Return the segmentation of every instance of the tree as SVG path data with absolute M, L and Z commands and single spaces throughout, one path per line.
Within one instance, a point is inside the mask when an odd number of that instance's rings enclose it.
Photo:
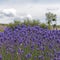
M 55 21 L 55 25 L 54 23 L 53 28 L 56 27 L 56 14 L 54 14 L 50 12 L 46 13 L 46 18 L 49 30 L 51 27 L 51 23 Z
M 56 28 L 56 24 L 57 19 L 56 18 L 56 14 L 53 14 L 52 21 L 55 22 L 53 25 L 53 28 Z

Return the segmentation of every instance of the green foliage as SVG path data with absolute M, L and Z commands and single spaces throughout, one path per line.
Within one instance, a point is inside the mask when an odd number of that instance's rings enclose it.
M 46 13 L 46 18 L 49 30 L 52 22 L 53 21 L 57 22 L 56 21 L 56 14 L 54 14 L 50 12 Z
M 7 25 L 10 27 L 12 27 L 17 25 L 20 24 L 20 25 L 25 24 L 26 26 L 31 25 L 31 26 L 40 25 L 40 24 L 39 20 L 31 20 L 33 21 L 29 20 L 24 20 L 24 22 L 16 21 L 13 22 L 15 23 L 11 23 Z
M 38 20 L 33 20 L 33 26 L 38 25 L 40 25 L 40 21 Z
M 0 32 L 3 32 L 5 30 L 1 29 Z
M 46 28 L 48 26 L 44 23 L 42 23 L 39 25 L 43 28 Z
M 41 25 L 40 24 L 39 20 L 31 20 L 33 21 L 29 20 L 24 20 L 23 24 L 28 25 L 26 26 L 30 25 L 33 26 L 37 25 Z
M 20 25 L 25 24 L 26 26 L 31 25 L 29 26 L 34 26 L 38 25 L 43 28 L 46 28 L 47 25 L 44 23 L 40 23 L 40 21 L 38 20 L 31 20 L 33 21 L 29 20 L 24 20 L 24 22 L 16 21 L 14 21 L 14 23 L 7 24 L 9 25 L 7 26 L 12 28 L 17 25 L 20 24 Z
M 14 21 L 14 23 L 10 23 L 9 22 L 8 27 L 14 28 L 13 27 L 19 24 L 21 24 L 21 22 L 19 21 Z
M 32 21 L 28 20 L 23 20 L 25 21 L 21 24 L 24 24 L 28 26 L 28 25 L 32 25 Z

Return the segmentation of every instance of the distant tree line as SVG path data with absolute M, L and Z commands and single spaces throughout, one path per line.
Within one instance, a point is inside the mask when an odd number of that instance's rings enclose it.
M 38 25 L 43 28 L 46 28 L 51 29 L 52 26 L 53 29 L 57 29 L 57 24 L 56 26 L 57 18 L 56 14 L 49 12 L 45 14 L 46 18 L 46 23 L 41 23 L 40 20 L 36 20 L 36 19 L 31 20 L 27 19 L 23 21 L 25 22 L 23 22 L 15 20 L 14 23 L 5 24 L 5 25 L 13 28 L 13 26 L 15 26 L 19 24 L 21 25 L 24 24 L 27 26 L 29 25 L 33 26 Z M 53 23 L 55 24 L 52 24 Z

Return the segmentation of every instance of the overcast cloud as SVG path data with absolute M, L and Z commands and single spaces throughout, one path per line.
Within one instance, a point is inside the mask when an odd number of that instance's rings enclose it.
M 0 3 L 8 3 L 6 2 L 11 3 L 43 3 L 41 4 L 46 3 L 59 3 L 60 1 L 60 0 L 0 0 Z
M 53 13 L 56 13 L 57 14 L 58 20 L 60 19 L 59 16 L 60 16 L 60 0 L 0 0 L 0 23 L 1 23 L 1 20 L 3 22 L 4 19 L 4 23 L 9 20 L 12 21 L 14 17 L 14 19 L 22 16 L 22 17 L 28 16 L 29 15 L 29 16 L 32 16 L 33 18 L 38 18 L 43 21 L 42 22 L 44 21 L 45 18 L 45 14 L 46 12 L 49 12 L 49 11 Z M 58 24 L 60 24 L 60 21 L 58 21 Z M 9 17 L 11 17 L 9 18 Z M 12 18 L 10 19 L 10 18 Z M 5 19 L 6 19 L 6 20 Z M 11 19 L 12 19 L 12 20 Z M 8 23 L 8 22 L 7 22 Z

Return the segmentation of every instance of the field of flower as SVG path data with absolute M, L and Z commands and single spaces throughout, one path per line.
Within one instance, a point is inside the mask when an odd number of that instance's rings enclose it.
M 0 60 L 60 60 L 60 30 L 50 30 L 42 28 L 39 26 L 38 25 L 32 26 L 29 25 L 27 26 L 23 24 L 21 25 L 17 25 L 12 28 L 9 27 L 5 28 L 6 29 L 2 32 L 0 32 Z

